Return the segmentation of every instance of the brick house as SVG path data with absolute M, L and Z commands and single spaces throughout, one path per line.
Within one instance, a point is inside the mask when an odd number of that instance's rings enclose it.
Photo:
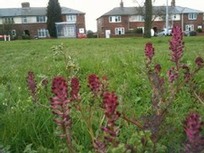
M 30 4 L 27 2 L 23 2 L 21 8 L 0 8 L 0 34 L 10 34 L 12 38 L 13 37 L 17 37 L 21 38 L 23 36 L 28 36 L 31 38 L 45 38 L 49 37 L 49 33 L 47 29 L 47 23 L 46 25 L 47 20 L 46 13 L 47 8 L 45 7 L 30 7 Z M 60 38 L 74 38 L 78 36 L 78 33 L 85 33 L 86 29 L 85 24 L 85 13 L 84 13 L 80 11 L 65 7 L 62 7 L 62 16 L 63 22 L 59 23 L 56 23 L 57 31 L 59 39 Z
M 97 19 L 97 29 L 98 37 L 106 38 L 113 37 L 121 35 L 126 35 L 134 31 L 136 31 L 140 29 L 144 29 L 144 8 L 142 7 L 124 7 L 123 2 L 122 0 L 121 1 L 120 6 L 116 7 L 104 14 L 98 18 Z M 176 24 L 181 26 L 183 31 L 193 31 L 199 29 L 203 30 L 204 32 L 204 12 L 185 7 L 178 6 L 172 5 L 173 6 L 168 6 L 168 23 L 169 27 L 167 28 L 171 28 L 173 24 Z M 152 28 L 156 32 L 157 32 L 165 28 L 166 18 L 166 6 L 153 6 L 153 17 Z

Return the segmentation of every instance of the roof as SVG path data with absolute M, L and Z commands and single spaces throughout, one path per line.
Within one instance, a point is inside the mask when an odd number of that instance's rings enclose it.
M 141 11 L 144 11 L 144 7 L 116 7 L 111 10 L 102 15 L 102 16 L 119 15 L 132 15 L 141 14 Z M 174 7 L 170 6 L 168 7 L 169 13 L 204 13 L 201 11 L 185 7 L 177 6 Z M 153 14 L 159 11 L 161 12 L 162 11 L 165 15 L 166 6 L 153 6 Z
M 0 11 L 0 16 L 6 17 L 7 16 L 33 16 L 46 15 L 47 11 L 47 8 L 45 7 L 29 7 L 27 8 L 1 8 Z M 62 7 L 62 14 L 85 14 L 85 13 L 80 11 L 65 7 Z

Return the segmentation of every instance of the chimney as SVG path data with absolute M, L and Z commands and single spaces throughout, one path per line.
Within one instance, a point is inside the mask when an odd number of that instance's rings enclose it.
M 175 7 L 175 0 L 172 0 L 171 2 L 171 6 L 174 7 Z
M 30 8 L 30 3 L 28 2 L 22 2 L 21 4 L 22 8 Z
M 121 0 L 120 5 L 121 8 L 125 7 L 124 6 L 124 4 L 122 0 Z

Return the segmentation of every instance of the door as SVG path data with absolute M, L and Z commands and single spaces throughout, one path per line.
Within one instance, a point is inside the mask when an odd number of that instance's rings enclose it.
M 110 38 L 111 31 L 109 30 L 105 30 L 105 38 Z

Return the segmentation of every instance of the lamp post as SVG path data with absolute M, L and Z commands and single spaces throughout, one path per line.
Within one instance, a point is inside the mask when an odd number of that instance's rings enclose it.
M 168 0 L 166 0 L 166 34 L 168 31 L 168 17 L 169 19 L 168 14 Z

